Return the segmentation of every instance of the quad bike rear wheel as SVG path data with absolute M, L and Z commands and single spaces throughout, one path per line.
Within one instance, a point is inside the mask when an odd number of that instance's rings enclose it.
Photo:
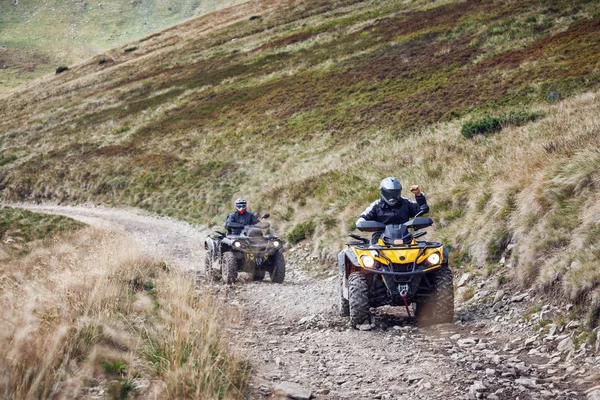
M 284 282 L 285 276 L 285 258 L 281 252 L 278 252 L 274 255 L 273 266 L 269 273 L 271 282 L 280 284 Z
M 454 297 L 453 278 L 452 273 L 448 266 L 442 266 L 436 273 L 434 278 L 435 288 L 433 293 L 427 301 L 422 301 L 417 303 L 416 316 L 420 325 L 429 325 L 448 323 L 453 322 L 454 318 Z
M 348 277 L 349 299 L 349 305 L 350 327 L 355 328 L 359 325 L 371 322 L 371 316 L 369 308 L 369 290 L 367 276 L 360 272 L 354 272 Z
M 339 296 L 338 311 L 340 316 L 343 317 L 348 317 L 350 314 L 349 305 L 349 301 L 343 297 L 343 286 L 344 276 L 345 274 L 343 270 L 339 270 L 338 276 L 339 284 Z
M 238 275 L 238 262 L 235 256 L 232 252 L 227 252 L 223 255 L 222 272 L 222 281 L 226 284 L 231 284 L 237 281 Z

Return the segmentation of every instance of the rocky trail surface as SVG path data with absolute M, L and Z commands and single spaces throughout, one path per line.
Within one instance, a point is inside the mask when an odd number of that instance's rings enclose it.
M 486 283 L 457 279 L 459 286 L 470 285 L 476 288 L 475 296 L 457 309 L 456 323 L 419 329 L 401 308 L 375 310 L 374 323 L 363 331 L 349 329 L 346 320 L 336 316 L 337 290 L 336 276 L 314 279 L 302 267 L 313 260 L 301 247 L 287 251 L 288 267 L 285 283 L 280 285 L 263 282 L 243 282 L 230 286 L 206 283 L 200 275 L 198 282 L 199 290 L 211 290 L 241 312 L 243 324 L 230 326 L 235 345 L 246 351 L 254 369 L 254 377 L 248 398 L 345 399 L 600 399 L 600 387 L 595 387 L 600 376 L 600 358 L 588 347 L 575 348 L 577 324 L 558 326 L 549 322 L 552 316 L 565 311 L 551 306 L 537 306 L 527 293 L 504 294 L 501 290 L 488 291 Z M 152 216 L 139 210 L 96 207 L 72 207 L 37 205 L 16 205 L 34 211 L 65 215 L 100 228 L 125 232 L 150 255 L 164 258 L 195 275 L 203 256 L 202 245 L 206 230 L 179 221 Z

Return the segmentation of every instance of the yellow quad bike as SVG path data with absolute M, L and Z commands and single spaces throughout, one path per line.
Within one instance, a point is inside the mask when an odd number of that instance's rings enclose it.
M 454 300 L 453 277 L 448 265 L 448 250 L 442 243 L 416 240 L 427 233 L 419 230 L 433 225 L 433 219 L 418 217 L 402 225 L 386 225 L 373 221 L 359 221 L 356 226 L 360 231 L 381 233 L 375 245 L 369 240 L 353 233 L 348 235 L 356 240 L 345 244 L 349 247 L 338 254 L 339 282 L 339 311 L 341 316 L 349 316 L 350 324 L 353 328 L 371 322 L 370 308 L 387 305 L 404 307 L 411 318 L 410 304 L 419 323 L 425 325 L 452 322 L 454 317 Z

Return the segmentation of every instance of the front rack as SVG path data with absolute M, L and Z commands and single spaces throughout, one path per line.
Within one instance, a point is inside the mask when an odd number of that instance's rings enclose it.
M 403 250 L 416 249 L 437 248 L 443 245 L 441 242 L 433 242 L 419 241 L 415 244 L 405 244 L 389 245 L 369 244 L 356 241 L 358 242 L 348 242 L 344 244 L 354 247 L 360 250 Z

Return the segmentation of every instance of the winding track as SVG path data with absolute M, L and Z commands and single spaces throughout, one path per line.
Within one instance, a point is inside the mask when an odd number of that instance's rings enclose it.
M 549 364 L 552 354 L 532 354 L 523 342 L 532 332 L 523 329 L 512 331 L 490 319 L 473 318 L 466 309 L 458 312 L 458 323 L 418 330 L 404 314 L 389 310 L 377 314 L 375 320 L 377 327 L 368 333 L 349 329 L 345 321 L 335 315 L 337 281 L 333 278 L 318 280 L 309 278 L 296 263 L 305 257 L 296 250 L 289 265 L 285 284 L 277 285 L 264 282 L 212 287 L 244 316 L 244 326 L 232 326 L 236 344 L 248 354 L 255 371 L 249 398 L 269 398 L 280 381 L 295 382 L 312 392 L 314 397 L 325 399 L 466 399 L 474 398 L 519 399 L 551 398 L 558 399 L 586 398 L 578 388 L 592 384 L 574 383 L 576 378 L 594 373 L 598 365 L 584 365 L 583 358 L 570 363 L 563 354 L 557 363 Z M 10 204 L 38 212 L 64 215 L 102 229 L 125 232 L 150 256 L 161 257 L 190 272 L 199 267 L 202 259 L 205 228 L 166 218 L 160 218 L 136 209 L 118 209 L 99 207 Z M 206 283 L 199 283 L 200 289 L 206 289 Z

